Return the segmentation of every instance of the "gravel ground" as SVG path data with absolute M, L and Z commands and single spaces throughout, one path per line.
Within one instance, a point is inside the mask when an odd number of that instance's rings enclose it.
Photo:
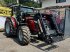
M 62 41 L 57 42 L 51 45 L 48 45 L 44 42 L 39 40 L 34 40 L 28 45 L 27 46 L 23 46 L 19 45 L 16 39 L 18 39 L 16 37 L 12 38 L 11 36 L 11 38 L 7 38 L 4 34 L 4 32 L 0 32 L 0 52 L 70 52 L 70 38 L 66 39 Z M 33 41 L 34 41 L 34 42 L 33 43 Z

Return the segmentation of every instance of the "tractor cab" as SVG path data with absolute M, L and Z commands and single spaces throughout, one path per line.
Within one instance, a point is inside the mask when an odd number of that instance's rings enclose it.
M 17 22 L 18 20 L 19 22 L 26 18 L 28 16 L 32 16 L 33 12 L 34 14 L 33 8 L 32 8 L 25 6 L 17 5 L 13 5 L 12 7 L 11 5 L 12 11 L 12 16 L 15 15 L 16 15 Z

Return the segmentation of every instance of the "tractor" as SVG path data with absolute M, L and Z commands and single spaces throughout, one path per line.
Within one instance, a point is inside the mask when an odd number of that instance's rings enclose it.
M 49 25 L 49 22 L 52 20 L 48 21 L 47 18 L 47 16 L 49 16 L 48 19 L 50 16 L 50 18 L 53 16 L 49 15 L 46 16 L 45 14 L 38 13 L 40 12 L 36 13 L 34 11 L 35 9 L 31 7 L 24 6 L 20 5 L 11 5 L 10 8 L 12 9 L 11 12 L 11 14 L 12 12 L 11 17 L 7 17 L 6 19 L 5 26 L 5 32 L 7 37 L 9 37 L 13 35 L 17 35 L 19 43 L 22 45 L 26 45 L 29 44 L 31 38 L 30 35 L 38 35 L 38 38 L 43 40 L 47 42 L 48 43 L 52 43 L 53 42 L 52 37 L 51 33 L 52 34 L 56 34 L 58 32 L 54 30 L 57 28 L 55 28 L 51 30 L 50 26 L 52 25 Z M 56 27 L 55 24 L 54 26 Z

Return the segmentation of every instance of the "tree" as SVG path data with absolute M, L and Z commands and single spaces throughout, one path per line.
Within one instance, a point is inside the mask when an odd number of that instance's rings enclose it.
M 15 4 L 16 2 L 16 0 L 4 0 L 7 5 L 11 4 Z
M 26 6 L 38 8 L 39 6 L 40 8 L 40 4 L 33 1 L 29 1 L 27 2 L 23 2 L 22 4 Z
M 6 2 L 5 4 L 4 0 L 0 0 L 0 6 L 6 6 Z
M 24 2 L 28 2 L 32 0 L 19 0 L 19 3 L 23 4 Z
M 20 4 L 31 7 L 37 7 L 35 8 L 40 7 L 40 3 L 34 2 L 34 0 L 30 1 L 32 0 L 19 0 L 19 4 Z M 17 3 L 17 0 L 4 0 L 6 4 L 6 5 L 15 4 Z

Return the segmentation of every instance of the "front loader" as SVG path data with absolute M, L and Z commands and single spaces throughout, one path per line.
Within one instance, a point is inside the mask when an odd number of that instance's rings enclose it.
M 35 13 L 34 17 L 33 15 L 34 23 L 31 23 L 35 26 L 33 27 L 30 25 L 29 28 L 33 34 L 37 34 L 39 39 L 41 39 L 49 44 L 51 44 L 53 41 L 52 37 L 56 36 L 54 37 L 58 36 L 62 36 L 62 38 L 64 34 L 60 31 L 58 27 L 55 19 L 52 14 L 47 14 L 41 13 L 37 12 L 39 13 Z M 33 29 L 30 28 L 32 27 Z M 34 32 L 36 33 L 33 33 Z

